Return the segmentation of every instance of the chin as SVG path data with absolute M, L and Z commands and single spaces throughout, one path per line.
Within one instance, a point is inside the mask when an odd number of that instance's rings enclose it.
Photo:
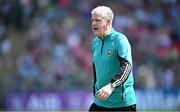
M 100 34 L 98 33 L 92 33 L 96 36 L 98 36 Z
M 97 36 L 99 35 L 99 32 L 94 31 L 93 34 Z

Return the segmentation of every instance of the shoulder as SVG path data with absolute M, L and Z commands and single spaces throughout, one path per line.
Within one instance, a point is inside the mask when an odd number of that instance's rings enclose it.
M 122 34 L 124 33 L 116 32 L 115 35 L 116 33 L 117 40 L 127 40 L 127 39 L 126 35 Z
M 113 34 L 112 39 L 117 42 L 128 42 L 128 40 L 127 36 L 122 33 L 115 31 Z
M 92 43 L 95 43 L 99 41 L 98 37 L 96 36 L 92 41 Z
M 91 45 L 93 49 L 98 43 L 99 41 L 99 38 L 96 36 L 92 41 Z
M 92 40 L 92 44 L 94 47 L 95 44 L 99 42 L 99 38 L 97 36 Z

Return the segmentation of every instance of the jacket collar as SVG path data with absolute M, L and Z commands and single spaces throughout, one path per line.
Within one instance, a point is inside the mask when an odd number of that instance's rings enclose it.
M 114 28 L 111 28 L 111 29 L 108 34 L 104 36 L 103 40 L 109 39 L 107 38 L 110 37 L 111 34 L 115 31 Z M 100 36 L 97 37 L 102 40 Z

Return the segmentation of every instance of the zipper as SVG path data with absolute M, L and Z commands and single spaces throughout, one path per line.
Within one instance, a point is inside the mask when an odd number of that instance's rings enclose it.
M 101 55 L 103 52 L 104 42 L 104 38 L 102 41 L 101 51 Z

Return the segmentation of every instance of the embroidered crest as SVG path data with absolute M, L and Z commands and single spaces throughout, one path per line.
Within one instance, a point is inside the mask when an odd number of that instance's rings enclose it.
M 112 56 L 112 50 L 108 50 L 108 55 L 109 57 Z

